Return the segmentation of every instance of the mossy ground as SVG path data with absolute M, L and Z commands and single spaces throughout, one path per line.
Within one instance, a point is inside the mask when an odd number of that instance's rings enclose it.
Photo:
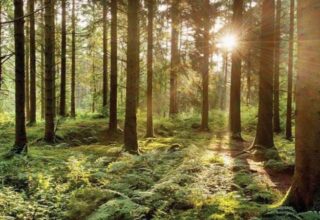
M 199 118 L 185 115 L 173 120 L 162 118 L 155 121 L 156 138 L 148 139 L 144 138 L 145 124 L 143 113 L 139 115 L 139 142 L 141 155 L 135 156 L 122 152 L 122 135 L 110 136 L 107 132 L 107 119 L 96 117 L 84 117 L 80 119 L 59 121 L 58 134 L 64 140 L 54 146 L 50 146 L 38 141 L 43 133 L 43 124 L 28 128 L 29 152 L 27 156 L 18 156 L 10 160 L 0 159 L 0 219 L 88 219 L 92 220 L 117 219 L 248 219 L 260 216 L 284 197 L 284 190 L 265 181 L 266 175 L 250 167 L 247 158 L 236 155 L 242 150 L 226 137 L 226 117 L 220 112 L 213 112 L 210 133 L 203 133 L 191 127 L 199 122 Z M 0 151 L 3 155 L 11 148 L 14 135 L 13 125 L 4 123 L 0 132 Z M 293 163 L 293 148 L 292 143 L 284 141 L 280 136 L 276 140 L 280 154 L 286 163 Z M 281 168 L 284 164 L 270 160 L 264 166 Z M 252 141 L 252 132 L 246 131 L 245 140 Z M 264 169 L 263 164 L 259 168 Z

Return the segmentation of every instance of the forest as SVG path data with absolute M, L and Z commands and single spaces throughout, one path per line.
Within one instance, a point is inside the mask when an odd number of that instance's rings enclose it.
M 186 220 L 320 220 L 320 30 L 318 20 L 320 16 L 320 0 L 0 0 L 0 220 Z

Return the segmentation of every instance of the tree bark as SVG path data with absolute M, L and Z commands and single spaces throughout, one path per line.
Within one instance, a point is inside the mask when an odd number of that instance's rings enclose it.
M 274 61 L 274 20 L 275 5 L 274 0 L 263 0 L 262 7 L 261 39 L 260 71 L 259 76 L 259 99 L 258 120 L 256 136 L 252 147 L 267 149 L 274 148 L 273 129 L 273 83 Z
M 2 18 L 2 4 L 0 1 L 0 57 L 2 57 L 2 24 L 1 26 Z M 1 91 L 3 80 L 2 65 L 2 61 L 0 58 L 0 91 Z
M 75 67 L 76 51 L 76 44 L 75 39 L 76 41 L 75 28 L 75 18 L 76 20 L 75 13 L 75 0 L 72 0 L 72 46 L 71 68 L 71 117 L 74 118 L 76 117 L 75 96 L 75 79 L 76 71 Z
M 111 0 L 111 17 L 112 15 L 111 24 L 111 65 L 110 86 L 110 114 L 109 125 L 109 129 L 112 133 L 117 131 L 117 86 L 118 88 L 117 81 L 117 73 L 118 69 L 117 64 L 117 6 L 118 8 L 117 0 Z
M 30 37 L 29 35 L 30 43 L 30 120 L 29 122 L 32 126 L 32 124 L 36 123 L 36 72 L 36 50 L 35 29 L 35 16 L 33 12 L 34 12 L 34 0 L 29 0 L 29 4 L 30 24 Z
M 66 37 L 67 33 L 66 26 L 66 0 L 61 0 L 61 6 L 62 10 L 61 19 L 61 71 L 60 90 L 60 100 L 59 115 L 63 117 L 67 116 L 66 115 Z
M 124 140 L 124 149 L 131 153 L 138 153 L 137 128 L 137 120 L 136 116 L 137 106 L 137 75 L 139 71 L 139 22 L 139 0 L 130 0 L 128 3 L 128 40 L 127 47 L 128 45 L 127 54 L 127 72 L 126 95 L 126 113 L 125 117 Z
M 154 135 L 153 120 L 153 32 L 154 12 L 155 9 L 154 4 L 154 0 L 149 0 L 148 2 L 147 0 L 148 12 L 148 30 L 147 61 L 147 128 L 146 137 L 153 137 Z
M 202 105 L 201 130 L 206 131 L 210 130 L 209 129 L 209 65 L 210 43 L 210 1 L 208 0 L 203 0 L 203 25 L 204 29 L 203 36 L 203 42 L 202 46 L 203 58 L 201 69 L 202 75 Z
M 27 150 L 27 142 L 25 122 L 25 108 L 24 110 L 25 102 L 25 50 L 24 46 L 25 41 L 24 32 L 24 19 L 17 19 L 24 16 L 23 7 L 23 0 L 14 0 L 14 14 L 15 20 L 14 25 L 14 29 L 15 37 L 14 35 L 15 43 L 15 112 L 16 116 L 15 121 L 15 145 L 13 149 L 15 153 L 21 153 Z
M 29 36 L 30 38 L 30 33 L 29 22 L 26 22 L 25 29 L 25 103 L 26 119 L 29 123 L 30 119 L 30 65 L 29 67 L 30 61 L 30 41 Z M 27 11 L 29 11 L 29 5 L 27 5 Z M 24 20 L 28 21 L 29 17 Z
M 292 100 L 293 80 L 293 63 L 294 37 L 294 32 L 295 20 L 294 22 L 295 16 L 295 4 L 294 0 L 290 0 L 290 27 L 289 48 L 289 52 L 288 73 L 288 78 L 287 99 L 287 103 L 286 124 L 286 138 L 289 140 L 293 139 L 292 138 Z
M 108 12 L 107 9 L 107 4 L 106 0 L 104 0 L 103 3 L 103 89 L 102 93 L 103 97 L 102 96 L 103 103 L 102 103 L 104 108 L 107 106 L 108 102 L 108 36 L 107 17 Z
M 44 119 L 45 117 L 45 79 L 44 81 L 45 75 L 45 61 L 44 48 L 45 40 L 44 42 L 45 28 L 45 24 L 44 13 L 42 9 L 41 14 L 41 64 L 40 62 L 41 68 L 41 119 Z M 41 0 L 41 6 L 44 7 L 44 0 Z
M 177 83 L 178 71 L 180 62 L 179 53 L 179 38 L 180 24 L 179 20 L 180 15 L 179 14 L 180 0 L 174 0 L 176 1 L 172 1 L 171 12 L 172 25 L 171 30 L 171 61 L 170 82 L 170 111 L 169 113 L 171 117 L 175 117 L 178 112 L 177 89 Z
M 273 120 L 274 128 L 274 132 L 279 133 L 281 132 L 280 119 L 279 110 L 280 112 L 280 103 L 279 105 L 280 97 L 280 92 L 279 94 L 280 88 L 279 80 L 280 74 L 280 59 L 281 53 L 280 55 L 281 37 L 281 0 L 277 0 L 276 12 L 276 16 L 275 37 L 275 55 L 274 76 L 274 111 L 273 109 L 274 115 L 274 122 Z
M 55 142 L 54 125 L 54 85 L 55 81 L 54 74 L 55 65 L 54 60 L 55 52 L 54 43 L 54 29 L 55 31 L 54 24 L 54 0 L 45 0 L 45 58 L 45 134 L 44 138 L 46 142 L 51 143 Z
M 239 46 L 233 49 L 232 56 L 231 81 L 230 96 L 230 135 L 232 139 L 242 140 L 241 131 L 241 73 L 242 69 L 241 62 L 242 62 L 241 55 L 241 45 L 237 45 Z M 241 44 L 241 31 L 243 12 L 243 0 L 234 0 L 233 11 L 233 17 L 232 21 L 233 31 L 237 38 Z
M 295 148 L 296 152 L 295 167 L 295 172 L 292 185 L 287 197 L 285 204 L 293 207 L 299 211 L 315 210 L 320 211 L 319 203 L 320 189 L 319 191 L 320 177 L 320 170 L 319 163 L 320 153 L 319 149 L 320 135 L 320 128 L 319 124 L 320 116 L 319 111 L 320 95 L 320 68 L 319 64 L 320 60 L 320 31 L 319 27 L 320 11 L 318 0 L 304 0 L 298 2 L 298 65 L 296 88 L 296 103 L 297 107 L 296 116 L 296 141 Z

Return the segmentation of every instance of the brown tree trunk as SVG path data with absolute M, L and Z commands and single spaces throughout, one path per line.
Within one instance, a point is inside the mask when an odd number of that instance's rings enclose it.
M 292 138 L 292 100 L 293 80 L 293 62 L 294 36 L 294 29 L 295 23 L 294 18 L 295 14 L 295 4 L 294 0 L 290 0 L 290 27 L 289 52 L 288 73 L 288 78 L 287 99 L 287 103 L 286 124 L 286 138 L 289 140 L 293 139 Z
M 54 0 L 45 0 L 45 6 L 46 4 L 45 13 L 45 136 L 44 138 L 46 142 L 51 143 L 55 142 L 54 125 L 54 85 L 55 81 L 54 74 L 54 64 L 55 66 L 54 59 L 55 54 L 54 41 L 54 11 L 55 13 L 54 6 Z
M 320 116 L 319 112 L 320 94 L 320 68 L 319 64 L 320 60 L 320 31 L 319 27 L 320 11 L 318 0 L 304 0 L 298 2 L 298 66 L 296 88 L 296 103 L 297 107 L 296 120 L 296 141 L 295 148 L 296 152 L 295 167 L 295 172 L 292 186 L 287 196 L 285 204 L 293 207 L 299 211 L 305 211 L 313 209 L 319 212 L 320 180 L 320 170 L 319 163 L 320 153 L 319 149 L 320 135 L 320 128 L 319 124 Z
M 203 0 L 203 22 L 204 26 L 203 39 L 203 49 L 202 47 L 203 55 L 203 62 L 201 62 L 202 66 L 201 65 L 202 79 L 202 109 L 201 126 L 201 130 L 206 131 L 210 130 L 209 129 L 209 65 L 210 43 L 210 1 L 208 0 Z
M 107 9 L 107 4 L 106 0 L 104 0 L 103 3 L 103 89 L 102 93 L 103 97 L 102 96 L 103 103 L 102 103 L 104 108 L 107 106 L 108 102 L 108 36 L 107 17 L 108 12 Z
M 74 118 L 76 117 L 75 100 L 75 77 L 76 71 L 75 66 L 76 50 L 75 45 L 76 47 L 75 37 L 76 39 L 75 32 L 75 18 L 76 20 L 75 13 L 75 0 L 72 0 L 72 47 L 71 69 L 71 117 Z
M 67 116 L 66 115 L 66 36 L 67 32 L 66 27 L 66 0 L 61 0 L 61 6 L 62 10 L 61 19 L 61 71 L 60 90 L 60 100 L 59 115 L 63 117 Z
M 29 122 L 32 126 L 32 124 L 36 123 L 36 72 L 36 50 L 35 29 L 35 16 L 33 12 L 34 12 L 34 0 L 30 0 L 28 1 L 29 5 L 30 23 L 30 38 L 29 36 L 30 42 L 30 120 Z
M 125 150 L 131 153 L 138 153 L 137 128 L 137 120 L 136 116 L 137 106 L 137 75 L 139 71 L 139 23 L 139 0 L 130 0 L 128 3 L 128 34 L 127 65 L 127 72 L 126 95 L 126 113 L 125 117 L 124 140 L 124 146 Z
M 2 59 L 1 61 L 2 53 L 2 24 L 1 26 L 2 18 L 2 4 L 0 1 L 0 91 L 2 86 L 3 81 L 2 76 L 3 78 L 2 74 L 3 76 L 2 71 Z
M 179 53 L 179 32 L 180 24 L 179 20 L 180 20 L 179 10 L 180 4 L 180 0 L 174 0 L 176 1 L 172 1 L 171 12 L 172 25 L 171 30 L 171 61 L 170 82 L 170 111 L 169 113 L 171 117 L 175 117 L 178 112 L 177 89 L 177 83 L 178 71 L 180 62 Z
M 30 60 L 30 38 L 29 40 L 30 35 L 29 22 L 26 22 L 25 29 L 25 103 L 26 119 L 29 123 L 30 119 L 30 68 L 29 64 Z M 27 11 L 29 11 L 29 7 L 27 4 Z M 28 21 L 29 17 L 24 20 Z
M 274 148 L 273 129 L 273 83 L 274 61 L 274 21 L 275 4 L 274 0 L 263 0 L 262 7 L 261 39 L 260 71 L 259 76 L 259 99 L 258 122 L 256 136 L 252 147 L 258 149 L 262 150 L 262 154 L 264 153 L 264 149 Z M 264 157 L 266 155 L 260 155 Z
M 155 8 L 154 5 L 154 0 L 150 0 L 147 2 L 148 10 L 148 38 L 147 59 L 147 128 L 146 137 L 153 137 L 154 135 L 153 120 L 153 32 L 154 12 Z
M 14 24 L 15 42 L 15 112 L 16 116 L 15 121 L 15 145 L 13 151 L 16 153 L 22 153 L 23 151 L 27 151 L 27 142 L 25 122 L 25 108 L 24 110 L 25 102 L 25 81 L 24 83 L 25 75 L 25 52 L 24 43 L 25 39 L 24 34 L 24 19 L 20 19 L 24 16 L 23 7 L 23 0 L 14 0 L 14 14 L 15 20 Z
M 118 69 L 117 64 L 117 6 L 118 8 L 117 0 L 111 0 L 111 17 L 112 15 L 111 24 L 111 64 L 110 85 L 110 110 L 109 129 L 112 133 L 117 131 L 117 86 L 118 88 L 117 81 L 117 73 Z
M 230 135 L 232 139 L 242 140 L 241 131 L 241 73 L 242 69 L 241 62 L 242 62 L 241 57 L 241 45 L 237 45 L 239 46 L 233 50 L 232 55 L 231 81 L 230 96 Z M 234 0 L 233 11 L 233 18 L 232 24 L 234 32 L 237 37 L 239 42 L 241 42 L 241 31 L 240 27 L 242 26 L 243 9 L 244 3 L 243 5 L 243 0 Z
M 281 132 L 280 119 L 279 110 L 280 112 L 280 103 L 279 105 L 280 97 L 280 92 L 279 94 L 280 88 L 279 80 L 280 74 L 280 59 L 281 33 L 281 0 L 277 0 L 276 12 L 276 16 L 275 37 L 275 55 L 274 76 L 274 111 L 273 109 L 274 115 L 274 122 L 273 120 L 274 126 L 274 132 L 279 133 Z
M 45 75 L 45 62 L 44 47 L 44 43 L 45 45 L 44 38 L 45 33 L 44 29 L 45 29 L 44 13 L 42 9 L 41 14 L 41 64 L 40 62 L 41 68 L 41 119 L 44 119 L 45 117 L 45 79 L 44 81 Z M 41 0 L 41 5 L 43 8 L 44 4 L 44 0 Z

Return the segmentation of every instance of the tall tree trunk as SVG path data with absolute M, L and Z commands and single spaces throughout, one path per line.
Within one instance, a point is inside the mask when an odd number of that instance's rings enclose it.
M 274 61 L 274 21 L 275 4 L 274 0 L 263 0 L 262 7 L 261 39 L 260 71 L 259 76 L 259 99 L 258 122 L 256 136 L 252 146 L 254 148 L 262 150 L 261 155 L 263 157 L 265 157 L 263 149 L 267 149 L 274 148 L 273 129 L 273 83 Z
M 72 47 L 71 69 L 71 117 L 75 118 L 76 117 L 75 100 L 75 76 L 76 72 L 75 65 L 75 59 L 76 47 L 75 49 L 76 44 L 75 39 L 76 41 L 75 30 L 75 18 L 76 20 L 75 13 L 75 0 L 72 0 Z
M 103 3 L 103 88 L 102 95 L 103 95 L 102 99 L 103 103 L 102 103 L 104 108 L 107 106 L 108 102 L 108 36 L 107 17 L 108 12 L 107 9 L 107 4 L 106 0 L 104 0 Z
M 41 119 L 44 119 L 45 117 L 45 79 L 45 63 L 44 46 L 45 42 L 44 38 L 45 32 L 45 23 L 44 14 L 43 10 L 39 13 L 41 13 L 41 50 L 41 64 L 40 62 L 41 68 L 41 89 Z M 41 0 L 41 7 L 44 7 L 44 0 Z
M 280 106 L 279 102 L 280 100 L 280 86 L 279 82 L 280 72 L 280 56 L 281 36 L 281 0 L 277 0 L 276 12 L 276 16 L 275 37 L 275 51 L 274 80 L 274 128 L 274 132 L 279 133 L 281 132 L 280 121 L 280 114 L 279 116 Z
M 27 150 L 27 142 L 25 122 L 25 108 L 24 110 L 25 102 L 25 54 L 24 41 L 25 43 L 24 30 L 24 19 L 20 19 L 24 16 L 23 7 L 23 0 L 14 0 L 14 14 L 15 20 L 14 24 L 15 42 L 15 112 L 16 116 L 15 121 L 15 145 L 13 151 L 16 153 L 21 153 Z
M 44 138 L 46 142 L 51 143 L 55 142 L 54 125 L 54 85 L 55 81 L 54 74 L 55 65 L 54 60 L 55 52 L 54 43 L 54 29 L 55 31 L 54 24 L 54 0 L 45 0 L 45 7 L 46 5 L 45 12 L 45 136 Z
M 1 61 L 2 53 L 2 23 L 1 25 L 2 19 L 2 4 L 0 1 L 0 92 L 1 90 L 1 89 L 3 81 L 2 64 L 2 59 Z
M 36 123 L 36 72 L 36 49 L 35 28 L 35 16 L 33 12 L 34 12 L 34 0 L 29 0 L 29 4 L 30 24 L 30 38 L 29 36 L 30 42 L 30 120 L 29 122 L 32 126 L 32 124 Z
M 201 65 L 202 79 L 202 111 L 201 126 L 201 130 L 206 131 L 210 130 L 209 129 L 209 65 L 210 43 L 210 1 L 208 0 L 203 0 L 203 22 L 204 26 L 202 50 L 203 52 L 203 62 L 201 62 L 202 66 Z
M 174 0 L 176 1 L 172 1 L 171 12 L 172 25 L 171 30 L 171 61 L 170 82 L 170 111 L 169 113 L 171 117 L 173 117 L 178 113 L 177 88 L 177 83 L 178 71 L 180 62 L 179 53 L 179 42 L 180 14 L 179 10 L 180 4 L 180 0 Z
M 62 10 L 61 19 L 61 64 L 61 73 L 60 92 L 60 100 L 59 115 L 63 117 L 67 116 L 66 115 L 66 36 L 67 32 L 66 27 L 66 0 L 61 0 L 61 6 Z
M 147 56 L 147 128 L 146 137 L 153 137 L 154 135 L 153 120 L 153 32 L 154 12 L 155 9 L 154 4 L 154 0 L 149 0 L 148 2 L 147 0 L 148 14 L 148 35 Z
M 230 135 L 232 139 L 242 140 L 241 131 L 241 73 L 242 69 L 241 62 L 242 62 L 241 57 L 241 45 L 240 45 L 232 51 L 232 57 L 231 79 L 230 98 Z M 243 0 L 234 0 L 232 25 L 233 31 L 236 35 L 240 43 L 241 41 L 241 31 L 243 12 Z
M 110 114 L 109 125 L 109 129 L 112 133 L 117 131 L 117 86 L 118 88 L 117 81 L 117 73 L 118 69 L 117 64 L 117 6 L 118 8 L 117 0 L 111 0 L 111 17 L 112 15 L 111 24 L 111 65 L 110 86 Z
M 294 22 L 295 16 L 295 4 L 294 0 L 290 0 L 290 27 L 289 52 L 288 73 L 288 78 L 287 99 L 287 103 L 286 124 L 286 138 L 289 140 L 293 139 L 292 138 L 292 100 L 293 80 L 293 60 L 294 40 L 294 32 L 295 20 Z
M 126 101 L 126 113 L 125 117 L 124 140 L 124 146 L 125 150 L 131 153 L 138 153 L 137 128 L 137 120 L 136 116 L 137 106 L 137 75 L 139 71 L 139 23 L 139 0 L 130 0 L 128 3 L 128 38 L 127 61 L 127 66 Z
M 320 118 L 319 109 L 320 97 L 319 93 L 320 83 L 320 68 L 319 64 L 320 60 L 320 31 L 319 27 L 320 11 L 318 0 L 304 0 L 298 2 L 298 70 L 296 86 L 296 103 L 297 107 L 296 122 L 296 142 L 295 147 L 296 153 L 295 172 L 292 185 L 285 202 L 286 205 L 292 206 L 299 211 L 305 211 L 313 209 L 319 212 L 320 184 L 320 170 L 319 163 L 320 153 L 319 149 L 320 135 L 319 137 L 320 129 L 319 122 Z M 291 7 L 293 10 L 293 1 Z
M 25 103 L 26 119 L 29 123 L 30 119 L 30 65 L 29 67 L 30 61 L 30 41 L 29 36 L 30 38 L 30 33 L 29 22 L 27 22 L 25 26 L 25 67 Z M 29 11 L 29 5 L 27 5 L 27 11 Z M 29 17 L 24 20 L 28 21 Z

